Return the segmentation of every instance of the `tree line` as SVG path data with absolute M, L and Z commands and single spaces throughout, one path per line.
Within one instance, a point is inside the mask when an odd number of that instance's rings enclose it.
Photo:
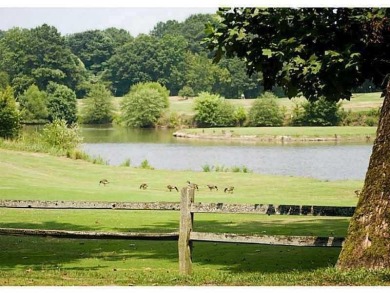
M 222 95 L 227 98 L 237 98 L 243 94 L 247 97 L 256 97 L 262 92 L 261 75 L 247 76 L 243 60 L 236 58 L 229 58 L 218 64 L 213 64 L 211 56 L 202 40 L 205 36 L 204 28 L 206 22 L 215 22 L 215 16 L 207 14 L 197 14 L 191 16 L 182 22 L 172 20 L 157 23 L 150 33 L 134 37 L 125 29 L 110 28 L 103 30 L 91 30 L 62 36 L 55 27 L 44 24 L 33 29 L 13 28 L 0 33 L 0 85 L 8 84 L 13 87 L 16 99 L 33 84 L 45 92 L 50 82 L 63 85 L 75 92 L 77 98 L 82 98 L 86 96 L 91 85 L 99 82 L 104 84 L 114 96 L 122 96 L 129 92 L 131 86 L 141 82 L 157 82 L 166 87 L 171 95 L 178 95 L 181 90 L 187 95 L 195 96 L 202 91 L 207 91 Z

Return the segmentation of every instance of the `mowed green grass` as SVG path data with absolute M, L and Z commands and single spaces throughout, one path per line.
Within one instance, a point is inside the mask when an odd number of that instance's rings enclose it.
M 343 274 L 334 269 L 340 248 L 306 248 L 241 244 L 195 242 L 193 256 L 193 275 L 181 276 L 178 272 L 177 241 L 89 240 L 10 236 L 0 236 L 0 285 L 277 285 L 388 284 L 389 280 L 387 272 L 380 274 Z M 0 187 L 0 199 L 119 201 L 147 202 L 152 201 L 179 201 L 179 193 L 167 191 L 166 184 L 175 184 L 180 188 L 186 185 L 187 180 L 198 183 L 201 187 L 195 198 L 195 202 L 209 202 L 295 204 L 354 206 L 357 200 L 354 190 L 361 189 L 363 182 L 359 180 L 341 181 L 323 181 L 314 179 L 283 176 L 267 176 L 250 173 L 230 173 L 154 170 L 92 164 L 88 162 L 32 153 L 0 150 L 0 168 L 2 172 L 2 183 Z M 0 213 L 0 227 L 43 229 L 117 231 L 173 232 L 179 229 L 179 212 L 171 211 L 48 210 L 1 208 Z M 272 216 L 237 214 L 195 214 L 194 231 L 262 235 L 292 235 L 345 236 L 350 219 L 341 217 Z M 233 195 L 226 194 L 221 190 L 228 185 L 234 185 L 236 189 Z M 220 190 L 211 192 L 205 187 L 209 183 L 217 184 Z M 98 181 L 106 177 L 111 183 L 104 187 Z M 140 190 L 138 185 L 144 182 L 149 184 L 148 190 Z

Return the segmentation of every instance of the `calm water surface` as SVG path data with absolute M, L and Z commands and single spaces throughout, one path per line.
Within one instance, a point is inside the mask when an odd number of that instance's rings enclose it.
M 129 158 L 132 166 L 139 166 L 143 160 L 147 160 L 152 167 L 159 169 L 182 170 L 192 170 L 201 171 L 204 165 L 229 167 L 238 166 L 245 166 L 256 173 L 312 177 L 324 180 L 355 179 L 364 179 L 372 149 L 372 144 L 348 144 L 322 143 L 300 144 L 254 144 L 187 140 L 173 137 L 172 131 L 160 130 L 136 130 L 112 127 L 103 127 L 99 128 L 82 128 L 84 139 L 83 150 L 93 156 L 99 156 L 112 165 L 119 165 Z

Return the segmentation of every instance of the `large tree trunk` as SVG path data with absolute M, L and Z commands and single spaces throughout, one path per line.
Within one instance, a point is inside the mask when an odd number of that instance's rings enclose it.
M 342 269 L 347 269 L 362 268 L 371 269 L 390 268 L 390 81 L 387 85 L 387 89 L 380 116 L 377 132 L 377 136 L 374 142 L 373 148 L 363 188 L 354 214 L 350 222 L 346 239 L 337 263 L 337 268 Z

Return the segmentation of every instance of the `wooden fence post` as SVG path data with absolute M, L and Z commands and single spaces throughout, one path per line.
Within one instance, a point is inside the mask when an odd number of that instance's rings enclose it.
M 193 222 L 193 213 L 190 212 L 191 205 L 194 201 L 194 189 L 189 187 L 184 187 L 181 192 L 180 215 L 181 213 L 180 220 L 179 239 L 178 243 L 179 263 L 179 272 L 182 274 L 191 274 L 192 270 L 192 241 L 190 241 L 190 234 L 192 230 Z

